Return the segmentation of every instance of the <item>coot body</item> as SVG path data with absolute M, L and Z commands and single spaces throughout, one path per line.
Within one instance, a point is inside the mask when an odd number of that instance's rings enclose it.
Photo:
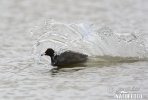
M 88 57 L 87 55 L 80 53 L 72 51 L 66 51 L 58 55 L 56 55 L 53 49 L 49 48 L 45 51 L 45 54 L 43 54 L 51 57 L 51 64 L 54 66 L 66 66 L 74 64 L 83 63 L 87 61 Z

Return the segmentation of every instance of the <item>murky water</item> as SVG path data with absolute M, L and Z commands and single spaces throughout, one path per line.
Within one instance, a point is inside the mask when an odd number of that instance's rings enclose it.
M 122 1 L 114 0 L 109 1 L 105 0 L 104 1 L 100 0 L 62 0 L 64 1 L 56 0 L 14 0 L 9 1 L 7 0 L 0 0 L 0 49 L 0 100 L 70 100 L 68 99 L 79 100 L 83 99 L 88 100 L 112 100 L 122 98 L 127 100 L 126 94 L 133 95 L 132 99 L 147 100 L 148 86 L 148 76 L 147 47 L 147 24 L 148 20 L 147 18 L 148 14 L 147 1 L 142 0 L 126 0 Z M 50 59 L 47 57 L 38 57 L 48 46 L 55 48 L 58 52 L 70 49 L 88 54 L 91 58 L 89 62 L 85 63 L 85 65 L 78 65 L 78 67 L 70 68 L 65 68 L 53 73 L 51 70 Z M 48 19 L 52 18 L 63 24 L 50 27 L 49 23 L 43 23 Z M 52 36 L 49 32 L 52 30 L 54 32 Z M 46 35 L 41 38 L 38 38 L 44 34 Z M 35 44 L 39 42 L 43 42 L 38 45 Z M 49 33 L 51 37 L 47 38 Z M 70 23 L 76 23 L 71 25 Z M 41 40 L 47 40 L 46 42 Z M 74 40 L 71 42 L 68 40 Z M 122 34 L 126 33 L 126 35 Z M 97 55 L 97 57 L 93 56 Z M 110 56 L 103 56 L 108 55 Z

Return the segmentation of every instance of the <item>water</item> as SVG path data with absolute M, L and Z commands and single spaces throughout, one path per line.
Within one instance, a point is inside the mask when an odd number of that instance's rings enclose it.
M 57 3 L 57 0 L 52 1 L 48 0 L 41 1 L 37 0 L 20 1 L 14 0 L 10 1 L 6 0 L 0 0 L 0 15 L 0 35 L 1 33 L 0 42 L 0 52 L 0 99 L 5 100 L 47 100 L 53 99 L 54 100 L 70 100 L 68 99 L 77 100 L 85 99 L 88 100 L 110 100 L 119 99 L 118 94 L 122 93 L 135 94 L 142 96 L 143 100 L 147 100 L 148 87 L 147 86 L 148 82 L 147 79 L 148 75 L 147 60 L 147 21 L 147 1 L 132 0 L 130 1 L 109 1 L 93 0 L 95 1 L 87 0 L 73 1 L 67 0 Z M 42 57 L 38 56 L 49 46 L 53 47 L 59 53 L 68 49 L 82 52 L 89 55 L 91 59 L 90 61 L 86 63 L 87 67 L 81 66 L 78 68 L 62 69 L 56 73 L 52 73 L 51 71 L 50 59 L 47 57 Z M 48 17 L 54 18 L 56 22 L 53 21 L 53 27 L 49 27 L 52 21 Z M 48 39 L 49 34 L 54 34 L 49 38 Z M 37 26 L 36 22 L 39 22 Z

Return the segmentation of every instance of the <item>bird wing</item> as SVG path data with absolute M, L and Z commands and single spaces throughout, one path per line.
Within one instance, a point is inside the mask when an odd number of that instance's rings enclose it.
M 60 54 L 58 58 L 58 63 L 61 64 L 67 65 L 65 64 L 71 64 L 83 62 L 87 60 L 87 55 L 75 52 L 71 51 L 67 51 L 65 52 Z

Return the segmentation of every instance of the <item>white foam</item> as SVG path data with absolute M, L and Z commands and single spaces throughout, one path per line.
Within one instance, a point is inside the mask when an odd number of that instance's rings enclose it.
M 44 51 L 48 48 L 52 48 L 58 53 L 60 53 L 66 50 L 71 50 L 79 52 L 84 53 L 90 56 L 102 56 L 107 55 L 111 56 L 130 57 L 141 57 L 139 58 L 147 57 L 147 51 L 143 37 L 136 35 L 132 33 L 115 33 L 110 29 L 107 27 L 102 27 L 101 29 L 97 30 L 97 26 L 93 27 L 89 24 L 83 23 L 76 24 L 72 23 L 70 24 L 57 22 L 52 20 L 53 21 L 46 22 L 46 24 L 45 25 L 41 25 L 36 31 L 34 31 L 34 35 L 35 35 L 39 36 L 35 39 L 34 50 L 34 55 L 36 55 L 36 58 L 40 58 L 41 53 L 46 52 Z M 35 32 L 37 31 L 39 31 L 40 32 Z

